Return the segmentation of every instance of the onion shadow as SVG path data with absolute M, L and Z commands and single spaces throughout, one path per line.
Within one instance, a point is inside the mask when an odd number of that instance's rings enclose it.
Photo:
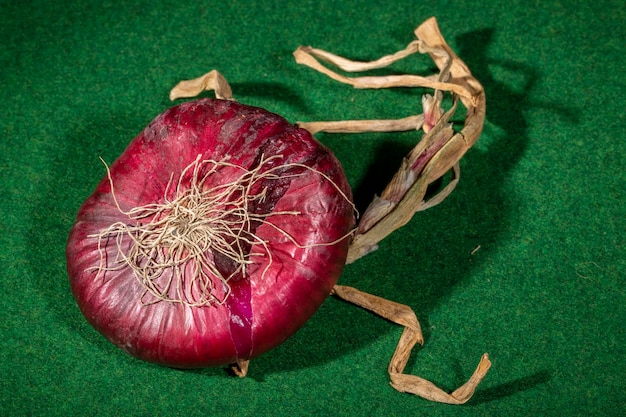
M 519 202 L 515 193 L 502 188 L 510 171 L 523 156 L 530 140 L 525 112 L 527 108 L 544 107 L 573 122 L 577 122 L 576 109 L 555 103 L 540 103 L 529 100 L 541 76 L 530 63 L 492 59 L 487 53 L 495 30 L 488 28 L 467 33 L 456 38 L 456 50 L 485 88 L 488 104 L 485 130 L 477 145 L 467 153 L 461 162 L 461 182 L 446 202 L 430 210 L 420 213 L 407 225 L 382 242 L 377 251 L 346 267 L 339 282 L 409 306 L 414 309 L 421 323 L 427 344 L 430 335 L 429 314 L 450 296 L 465 279 L 480 272 L 491 251 L 496 248 L 505 230 L 514 227 Z M 401 333 L 401 328 L 347 303 L 330 299 L 296 335 L 273 351 L 251 362 L 250 376 L 263 381 L 265 374 L 323 365 L 351 352 L 362 350 L 388 332 Z M 404 134 L 376 135 L 382 139 L 376 147 L 376 157 L 370 162 L 365 174 L 353 188 L 355 202 L 361 213 L 375 193 L 380 193 L 397 168 L 399 162 L 413 145 L 401 138 Z M 476 394 L 476 404 L 531 388 L 550 379 L 550 372 L 529 370 L 530 375 L 498 386 Z M 515 78 L 523 80 L 522 87 L 512 85 L 494 75 L 493 66 L 515 73 Z M 400 265 L 407 269 L 407 263 L 414 265 L 415 273 L 409 277 L 394 275 L 395 266 Z M 371 274 L 382 266 L 388 267 L 383 280 Z M 322 142 L 333 148 L 333 138 L 324 134 Z M 409 249 L 401 240 L 417 236 Z M 406 369 L 410 372 L 418 355 L 413 354 Z M 471 251 L 479 245 L 482 249 L 475 253 Z M 380 364 L 371 364 L 373 371 Z
M 256 101 L 261 101 L 269 104 L 264 108 L 269 111 L 273 111 L 271 107 L 273 103 L 279 103 L 283 106 L 287 106 L 294 109 L 298 112 L 303 113 L 308 113 L 310 109 L 306 101 L 295 91 L 291 87 L 275 82 L 236 82 L 231 84 L 234 96 L 240 103 L 254 105 L 249 102 L 252 97 Z
M 541 370 L 526 376 L 490 388 L 482 389 L 478 389 L 468 405 L 473 406 L 477 406 L 481 404 L 498 400 L 532 389 L 540 385 L 548 383 L 552 378 L 553 371 L 549 370 Z

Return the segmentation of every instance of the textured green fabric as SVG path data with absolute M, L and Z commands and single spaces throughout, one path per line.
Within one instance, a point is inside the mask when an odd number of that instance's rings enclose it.
M 509 0 L 455 2 L 284 1 L 38 1 L 8 2 L 0 1 L 0 265 L 0 415 L 7 416 L 222 416 L 322 416 L 467 415 L 596 416 L 621 415 L 626 407 L 625 289 L 626 227 L 624 126 L 626 11 L 622 1 L 536 2 Z M 251 362 L 248 379 L 234 378 L 222 369 L 179 371 L 140 362 L 113 346 L 87 324 L 72 298 L 65 270 L 64 245 L 77 209 L 105 173 L 98 156 L 112 162 L 144 125 L 169 106 L 168 91 L 178 81 L 217 67 L 229 79 L 239 102 L 265 107 L 292 121 L 400 117 L 421 111 L 419 91 L 357 91 L 294 63 L 291 53 L 297 46 L 308 44 L 356 59 L 374 59 L 401 49 L 413 39 L 413 29 L 430 16 L 437 16 L 443 35 L 486 87 L 489 115 L 482 138 L 462 161 L 461 183 L 446 202 L 422 214 L 382 243 L 379 250 L 345 269 L 340 282 L 411 306 L 420 318 L 426 337 L 425 346 L 416 350 L 407 369 L 451 390 L 468 378 L 483 352 L 489 352 L 494 366 L 472 400 L 463 407 L 434 404 L 390 388 L 386 368 L 402 328 L 332 297 L 300 331 L 280 347 Z M 418 134 L 318 135 L 343 162 L 360 208 L 382 187 Z M 396 64 L 389 72 L 423 71 L 433 66 L 427 57 L 415 56 Z

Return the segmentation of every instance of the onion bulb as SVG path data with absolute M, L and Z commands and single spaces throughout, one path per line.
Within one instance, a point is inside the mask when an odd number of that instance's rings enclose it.
M 83 203 L 69 237 L 66 253 L 71 288 L 80 309 L 90 324 L 121 349 L 140 359 L 176 368 L 195 368 L 241 363 L 272 349 L 294 334 L 315 312 L 334 287 L 344 266 L 355 220 L 350 188 L 338 159 L 305 130 L 268 111 L 227 100 L 199 99 L 172 107 L 152 121 L 111 166 L 91 196 Z

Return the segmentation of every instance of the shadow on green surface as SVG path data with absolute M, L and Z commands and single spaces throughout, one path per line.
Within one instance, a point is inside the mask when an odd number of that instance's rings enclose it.
M 527 134 L 528 124 L 524 117 L 524 108 L 539 76 L 530 65 L 509 62 L 505 65 L 517 72 L 526 82 L 520 90 L 492 76 L 486 53 L 493 31 L 489 29 L 463 35 L 458 40 L 460 57 L 470 57 L 466 61 L 474 74 L 484 85 L 488 99 L 488 122 L 493 127 L 487 130 L 480 141 L 487 142 L 476 149 L 471 150 L 461 164 L 461 183 L 452 195 L 449 203 L 417 215 L 410 230 L 400 229 L 396 234 L 413 233 L 415 242 L 406 253 L 393 253 L 394 237 L 382 242 L 380 249 L 346 268 L 339 282 L 411 306 L 421 321 L 427 342 L 430 334 L 428 316 L 433 309 L 454 291 L 455 287 L 475 271 L 488 256 L 490 249 L 496 247 L 503 231 L 509 228 L 517 205 L 514 192 L 501 189 L 509 172 L 523 156 L 528 140 Z M 323 311 L 323 317 L 316 316 L 312 320 L 316 325 L 305 326 L 287 345 L 258 360 L 262 368 L 257 375 L 319 364 L 368 344 L 381 335 L 394 331 L 399 332 L 399 328 L 370 314 L 349 313 L 350 305 L 341 303 L 326 308 L 342 310 L 334 317 Z M 395 135 L 380 134 L 381 141 L 376 146 L 375 158 L 368 167 L 365 174 L 354 187 L 354 200 L 361 213 L 374 194 L 382 190 L 397 168 L 398 163 L 413 145 Z M 544 380 L 540 373 L 540 378 L 529 377 L 505 386 L 526 388 L 530 382 Z M 398 264 L 416 271 L 412 276 L 396 276 L 393 271 Z M 379 273 L 383 265 L 389 265 L 386 276 L 392 275 L 388 282 L 380 282 Z M 470 257 L 469 252 L 479 244 L 483 246 L 478 256 Z M 419 355 L 413 355 L 407 370 L 419 359 Z M 333 320 L 325 327 L 322 320 Z M 315 348 L 311 347 L 309 340 L 315 341 Z M 329 327 L 340 331 L 329 332 Z M 399 94 L 408 94 L 405 89 Z M 299 362 L 298 357 L 307 358 Z M 251 364 L 251 374 L 255 374 Z M 399 239 L 412 239 L 405 236 Z
M 309 107 L 306 101 L 296 92 L 292 89 L 278 83 L 272 82 L 265 83 L 261 82 L 239 82 L 237 83 L 232 83 L 231 87 L 233 91 L 233 96 L 239 101 L 245 104 L 246 102 L 245 98 L 252 97 L 290 106 L 300 112 L 309 112 Z M 266 109 L 272 111 L 271 107 Z
M 491 28 L 462 35 L 457 40 L 459 56 L 463 57 L 474 74 L 483 84 L 488 98 L 487 125 L 480 146 L 470 151 L 462 163 L 461 184 L 453 194 L 449 203 L 416 217 L 413 222 L 428 225 L 418 229 L 414 247 L 400 259 L 389 258 L 390 244 L 383 241 L 380 249 L 357 263 L 346 268 L 341 282 L 411 306 L 420 317 L 427 341 L 430 333 L 428 315 L 440 303 L 468 276 L 479 270 L 506 230 L 514 226 L 518 204 L 515 191 L 502 188 L 510 171 L 523 156 L 529 141 L 529 124 L 525 117 L 525 111 L 533 107 L 544 107 L 574 122 L 578 121 L 575 109 L 557 104 L 531 102 L 530 98 L 541 76 L 531 64 L 519 62 L 492 59 L 487 56 L 487 49 L 494 33 Z M 396 327 L 383 320 L 373 325 L 376 318 L 365 313 L 357 318 L 345 320 L 345 329 L 330 336 L 321 324 L 305 328 L 290 346 L 309 361 L 299 366 L 297 361 L 290 360 L 293 353 L 286 349 L 268 357 L 265 369 L 274 372 L 300 366 L 313 366 L 355 349 L 390 331 L 398 331 Z M 356 206 L 362 210 L 369 202 L 373 193 L 381 190 L 394 172 L 398 162 L 411 147 L 397 138 L 383 138 L 377 148 L 377 157 L 370 165 L 354 191 Z M 486 402 L 532 388 L 549 381 L 552 375 L 547 371 L 539 371 L 480 393 L 479 389 L 474 403 Z M 400 263 L 415 263 L 417 272 L 414 277 L 396 276 L 386 283 L 377 282 L 377 277 L 367 277 L 377 266 Z M 494 65 L 514 74 L 515 85 L 510 84 L 509 78 L 501 79 L 493 71 Z M 478 245 L 483 246 L 477 256 L 470 256 L 469 252 Z M 318 341 L 314 351 L 305 340 Z M 341 318 L 336 318 L 332 328 L 340 328 Z M 419 359 L 419 355 L 413 355 L 408 368 Z M 468 376 L 459 375 L 460 382 Z M 486 342 L 485 351 L 491 348 Z
M 476 392 L 469 405 L 474 406 L 508 397 L 520 392 L 529 390 L 541 385 L 549 382 L 552 378 L 552 372 L 547 370 L 543 370 L 525 377 L 519 378 L 513 381 L 490 388 L 482 390 L 479 388 Z

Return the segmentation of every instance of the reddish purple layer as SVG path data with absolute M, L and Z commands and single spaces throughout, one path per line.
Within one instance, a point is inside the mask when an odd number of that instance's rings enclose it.
M 141 304 L 143 288 L 129 268 L 97 275 L 100 258 L 97 238 L 91 237 L 115 222 L 129 222 L 128 217 L 119 212 L 113 200 L 109 180 L 105 177 L 81 208 L 69 238 L 67 249 L 68 270 L 72 289 L 81 310 L 91 324 L 114 343 L 133 355 L 145 360 L 176 367 L 200 367 L 222 365 L 256 356 L 278 345 L 304 324 L 329 294 L 343 268 L 348 246 L 348 238 L 333 246 L 296 247 L 286 236 L 276 233 L 272 227 L 258 224 L 254 232 L 261 239 L 269 240 L 273 259 L 264 278 L 260 274 L 269 264 L 251 265 L 248 278 L 235 277 L 230 283 L 232 295 L 223 306 L 191 307 L 163 301 L 148 305 Z M 201 154 L 203 159 L 219 160 L 228 157 L 230 162 L 249 169 L 259 165 L 261 156 L 283 155 L 274 165 L 293 163 L 305 164 L 325 174 L 349 197 L 350 190 L 340 165 L 331 153 L 304 130 L 291 125 L 281 117 L 261 109 L 223 100 L 202 99 L 173 107 L 159 116 L 133 141 L 110 169 L 116 197 L 123 210 L 154 203 L 161 203 L 171 174 L 176 182 L 180 172 Z M 273 189 L 264 202 L 248 208 L 259 215 L 277 211 L 301 211 L 301 215 L 272 215 L 271 222 L 305 245 L 332 242 L 347 233 L 353 225 L 352 207 L 334 186 L 320 176 L 302 169 L 291 169 L 308 175 L 293 176 L 272 182 Z M 108 259 L 114 259 L 118 247 L 109 241 L 104 249 Z M 233 267 L 218 259 L 219 267 L 226 271 Z M 245 250 L 255 253 L 263 251 L 253 245 Z

